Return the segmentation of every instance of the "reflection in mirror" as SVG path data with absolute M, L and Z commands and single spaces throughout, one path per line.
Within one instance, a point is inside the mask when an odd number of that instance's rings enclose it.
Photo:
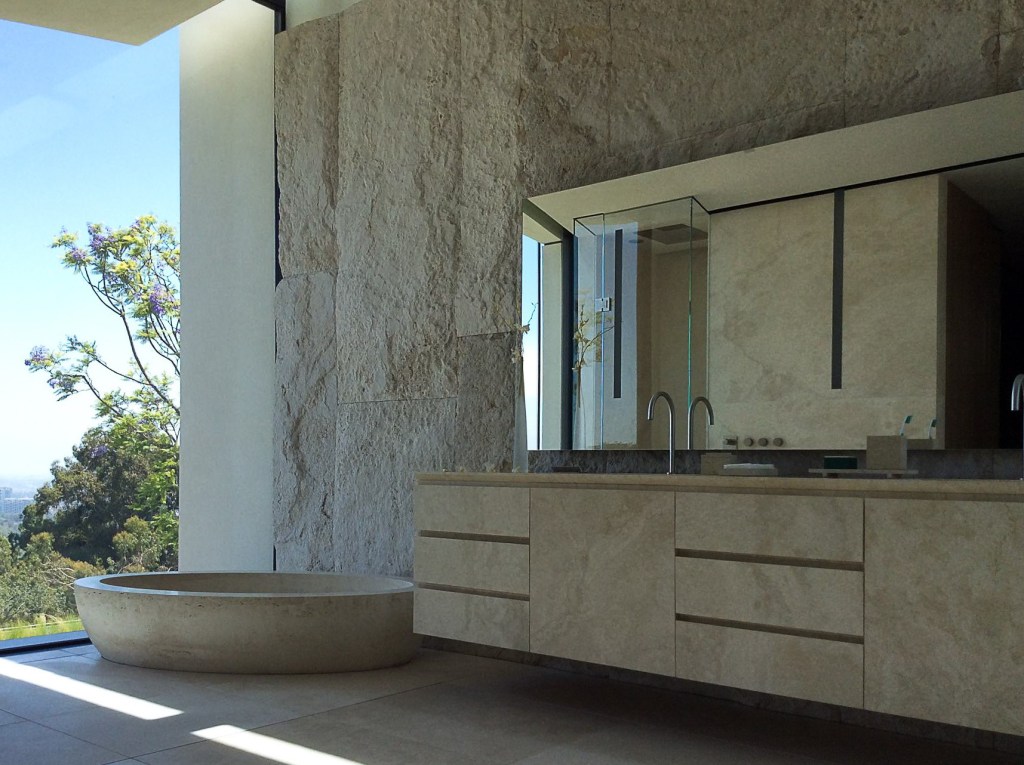
M 607 449 L 666 448 L 669 422 L 663 411 L 650 423 L 645 416 L 648 398 L 659 389 L 668 392 L 684 415 L 689 402 L 706 391 L 707 327 L 708 215 L 696 200 L 688 198 L 612 213 L 599 213 L 574 220 L 574 232 L 555 231 L 559 239 L 538 245 L 524 239 L 524 317 L 529 313 L 527 294 L 537 296 L 539 319 L 537 367 L 524 367 L 539 395 L 534 415 L 539 448 Z M 540 212 L 527 209 L 524 230 L 538 234 Z M 677 433 L 677 448 L 685 446 L 686 430 L 683 426 Z M 695 434 L 695 443 L 702 445 L 707 436 L 701 427 Z
M 1024 116 L 1024 92 L 1017 92 L 806 137 L 638 175 L 538 196 L 524 203 L 524 230 L 543 246 L 538 273 L 541 325 L 538 373 L 539 449 L 665 448 L 664 421 L 646 430 L 645 401 L 656 389 L 667 388 L 676 401 L 680 427 L 678 448 L 684 444 L 686 403 L 705 393 L 715 407 L 715 426 L 694 438 L 695 448 L 864 449 L 868 435 L 894 435 L 909 414 L 909 448 L 976 449 L 1020 447 L 1020 413 L 1011 413 L 1006 402 L 1014 375 L 1024 372 Z M 713 267 L 707 270 L 707 225 L 689 225 L 691 240 L 681 261 L 672 249 L 673 221 L 646 219 L 685 194 L 697 195 L 714 220 Z M 655 353 L 675 344 L 677 356 Z M 625 213 L 586 215 L 629 207 Z

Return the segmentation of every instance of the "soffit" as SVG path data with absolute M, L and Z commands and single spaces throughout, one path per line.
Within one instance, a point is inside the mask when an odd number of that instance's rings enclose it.
M 532 197 L 531 202 L 571 231 L 575 217 L 653 204 L 692 195 L 709 211 L 872 182 L 877 180 L 930 172 L 1024 153 L 1024 91 L 1020 91 L 815 135 L 568 190 Z M 996 186 L 981 203 L 998 196 L 998 207 L 1018 214 L 1023 200 L 1009 192 L 1024 185 L 1014 174 L 1021 169 L 1018 163 L 1001 168 L 982 168 L 949 176 L 973 197 L 985 183 Z
M 130 44 L 141 44 L 176 26 L 219 3 L 222 0 L 0 0 L 0 19 L 23 23 Z

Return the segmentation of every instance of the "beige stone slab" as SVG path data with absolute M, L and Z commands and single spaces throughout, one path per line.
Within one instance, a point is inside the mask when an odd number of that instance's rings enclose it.
M 931 410 L 906 410 L 926 422 L 936 415 L 937 367 L 940 313 L 945 309 L 939 298 L 940 240 L 940 177 L 928 176 L 851 190 L 845 194 L 845 211 L 843 288 L 843 390 L 852 395 L 918 399 L 924 392 L 932 398 Z M 895 433 L 900 422 L 891 422 L 886 429 L 869 434 Z
M 671 492 L 595 491 L 536 489 L 531 491 L 531 652 L 663 674 L 672 674 L 674 663 L 674 563 L 672 543 L 673 499 Z
M 951 502 L 869 499 L 866 504 L 865 613 L 865 707 L 877 711 L 1020 735 L 1024 734 L 1024 515 L 1017 505 L 993 502 Z
M 853 497 L 824 497 L 739 494 L 676 493 L 676 546 L 681 549 L 851 562 L 863 560 L 863 500 Z
M 619 489 L 660 491 L 669 490 L 687 494 L 741 494 L 822 497 L 901 497 L 931 499 L 989 499 L 1012 502 L 1024 502 L 1024 482 L 1016 480 L 966 479 L 915 479 L 885 480 L 858 478 L 772 477 L 754 477 L 612 473 L 593 474 L 545 473 L 486 473 L 420 472 L 415 478 L 420 485 L 443 486 L 483 486 L 516 488 L 567 487 L 596 490 Z
M 416 528 L 420 531 L 444 531 L 468 534 L 479 534 L 521 537 L 530 537 L 530 500 L 529 489 L 524 488 L 447 486 L 417 484 L 414 490 L 414 515 Z
M 529 595 L 529 574 L 530 552 L 528 545 L 496 542 L 428 537 L 416 537 L 414 551 L 414 577 L 418 583 L 427 583 L 524 595 Z
M 336 498 L 334 467 L 336 463 L 338 400 L 336 340 L 332 325 L 321 326 L 322 317 L 333 312 L 334 278 L 330 274 L 316 273 L 282 279 L 275 292 L 276 333 L 276 396 L 274 416 L 274 539 L 278 568 L 282 571 L 329 571 L 334 569 L 334 513 Z
M 831 388 L 833 209 L 833 195 L 827 194 L 737 210 L 714 215 L 713 264 L 709 271 L 709 361 L 709 397 L 716 409 L 716 422 L 726 426 L 733 435 L 771 438 L 778 435 L 797 447 L 796 434 L 807 426 L 785 432 L 778 429 L 794 425 L 779 415 L 769 432 L 758 432 L 745 411 L 733 411 L 734 405 L 747 405 L 747 409 L 771 415 L 780 410 L 801 412 L 800 406 L 828 395 Z
M 528 601 L 418 588 L 415 593 L 414 606 L 414 630 L 417 634 L 434 636 L 523 651 L 530 650 L 529 637 L 530 605 Z
M 681 614 L 798 629 L 859 636 L 863 634 L 863 572 L 854 571 L 690 558 L 676 558 L 676 611 Z
M 681 678 L 857 708 L 863 705 L 863 645 L 695 623 L 678 622 L 676 634 L 677 660 L 677 676 Z
M 449 399 L 341 404 L 337 426 L 337 461 L 335 466 L 336 504 L 333 514 L 335 570 L 348 573 L 380 573 L 410 577 L 413 565 L 414 518 L 413 495 L 415 473 L 429 464 L 434 472 L 451 467 L 452 461 L 456 402 Z
M 339 30 L 338 16 L 319 19 L 275 36 L 275 118 L 277 162 L 279 233 L 279 262 L 284 277 L 317 271 L 335 272 L 338 264 L 339 244 L 335 213 L 338 186 Z

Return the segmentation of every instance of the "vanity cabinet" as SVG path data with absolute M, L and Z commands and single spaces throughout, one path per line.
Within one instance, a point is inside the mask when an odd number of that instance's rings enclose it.
M 529 650 L 529 581 L 530 577 L 529 518 L 529 490 L 524 488 L 473 486 L 417 485 L 414 494 L 414 515 L 417 533 L 414 543 L 414 577 L 417 583 L 414 606 L 414 629 L 419 633 L 519 650 Z
M 531 491 L 530 650 L 537 653 L 667 675 L 673 674 L 675 664 L 673 559 L 674 503 L 673 492 L 571 489 L 535 489 Z
M 865 707 L 871 710 L 1024 736 L 1024 507 L 1019 502 L 868 498 L 866 503 L 865 618 Z
M 421 478 L 415 492 L 415 628 L 418 633 L 850 707 L 1024 736 L 1024 486 L 1015 481 L 944 481 L 637 476 L 461 475 Z
M 682 678 L 857 707 L 863 701 L 863 502 L 860 498 L 677 492 L 676 497 L 676 675 Z

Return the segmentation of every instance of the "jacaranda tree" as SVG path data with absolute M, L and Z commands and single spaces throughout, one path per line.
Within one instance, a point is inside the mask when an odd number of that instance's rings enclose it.
M 97 344 L 69 334 L 55 351 L 43 346 L 34 347 L 25 362 L 31 371 L 43 373 L 59 401 L 81 393 L 95 398 L 98 425 L 88 431 L 68 459 L 51 467 L 52 480 L 37 491 L 34 504 L 25 509 L 20 530 L 12 539 L 23 551 L 37 534 L 51 534 L 53 549 L 62 555 L 117 569 L 142 565 L 171 566 L 176 565 L 178 433 L 180 415 L 177 398 L 180 357 L 180 252 L 174 228 L 145 215 L 126 228 L 114 229 L 90 223 L 86 242 L 64 229 L 53 242 L 65 267 L 74 272 L 123 329 L 129 350 L 126 362 L 118 365 L 103 354 Z

